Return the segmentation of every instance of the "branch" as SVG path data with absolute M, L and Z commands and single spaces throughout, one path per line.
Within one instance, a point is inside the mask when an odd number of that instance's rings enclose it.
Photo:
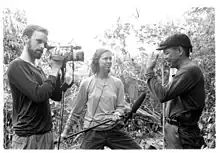
M 124 73 L 122 74 L 126 76 L 127 75 L 133 79 L 141 82 L 147 84 L 145 80 L 139 79 L 138 76 L 131 72 L 129 72 L 126 70 L 125 70 L 121 73 Z

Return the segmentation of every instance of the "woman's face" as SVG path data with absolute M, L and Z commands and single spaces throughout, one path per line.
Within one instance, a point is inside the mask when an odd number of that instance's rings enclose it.
M 100 58 L 99 61 L 99 71 L 100 71 L 104 72 L 109 73 L 112 65 L 112 53 L 110 51 L 106 51 L 108 52 L 103 53 Z

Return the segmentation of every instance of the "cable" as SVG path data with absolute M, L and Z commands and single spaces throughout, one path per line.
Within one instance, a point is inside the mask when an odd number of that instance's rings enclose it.
M 94 117 L 100 102 L 102 94 L 103 94 L 103 91 L 105 86 L 106 80 L 105 81 L 101 91 L 101 94 L 97 103 L 93 116 L 92 121 L 91 119 L 90 123 L 88 127 L 90 127 L 91 123 L 94 121 Z M 88 88 L 89 88 L 89 87 L 88 86 Z M 96 120 L 96 122 L 97 122 L 97 121 Z

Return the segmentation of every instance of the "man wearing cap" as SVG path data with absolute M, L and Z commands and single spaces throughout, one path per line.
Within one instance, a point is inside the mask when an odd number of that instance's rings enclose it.
M 204 139 L 201 135 L 200 130 L 198 126 L 198 122 L 205 104 L 205 99 L 204 78 L 201 70 L 196 63 L 194 63 L 189 57 L 191 51 L 192 53 L 192 47 L 191 42 L 187 35 L 178 33 L 168 37 L 165 41 L 160 44 L 158 50 L 163 50 L 164 55 L 166 60 L 169 64 L 171 68 L 176 68 L 177 72 L 175 76 L 173 76 L 172 80 L 167 86 L 163 86 L 157 78 L 153 70 L 155 66 L 157 61 L 158 55 L 152 54 L 148 60 L 146 77 L 147 75 L 147 83 L 150 91 L 158 98 L 161 103 L 165 103 L 165 120 L 166 118 L 165 127 L 165 148 L 170 149 L 197 149 L 201 148 L 204 143 Z

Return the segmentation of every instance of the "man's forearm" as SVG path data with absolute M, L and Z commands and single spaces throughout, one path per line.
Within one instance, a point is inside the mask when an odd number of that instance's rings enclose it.
M 147 73 L 145 74 L 147 83 L 149 89 L 152 93 L 153 94 L 157 97 L 160 102 L 164 102 L 164 98 L 166 98 L 166 93 L 164 87 L 162 85 L 157 79 L 153 70 L 154 69 L 147 69 Z

